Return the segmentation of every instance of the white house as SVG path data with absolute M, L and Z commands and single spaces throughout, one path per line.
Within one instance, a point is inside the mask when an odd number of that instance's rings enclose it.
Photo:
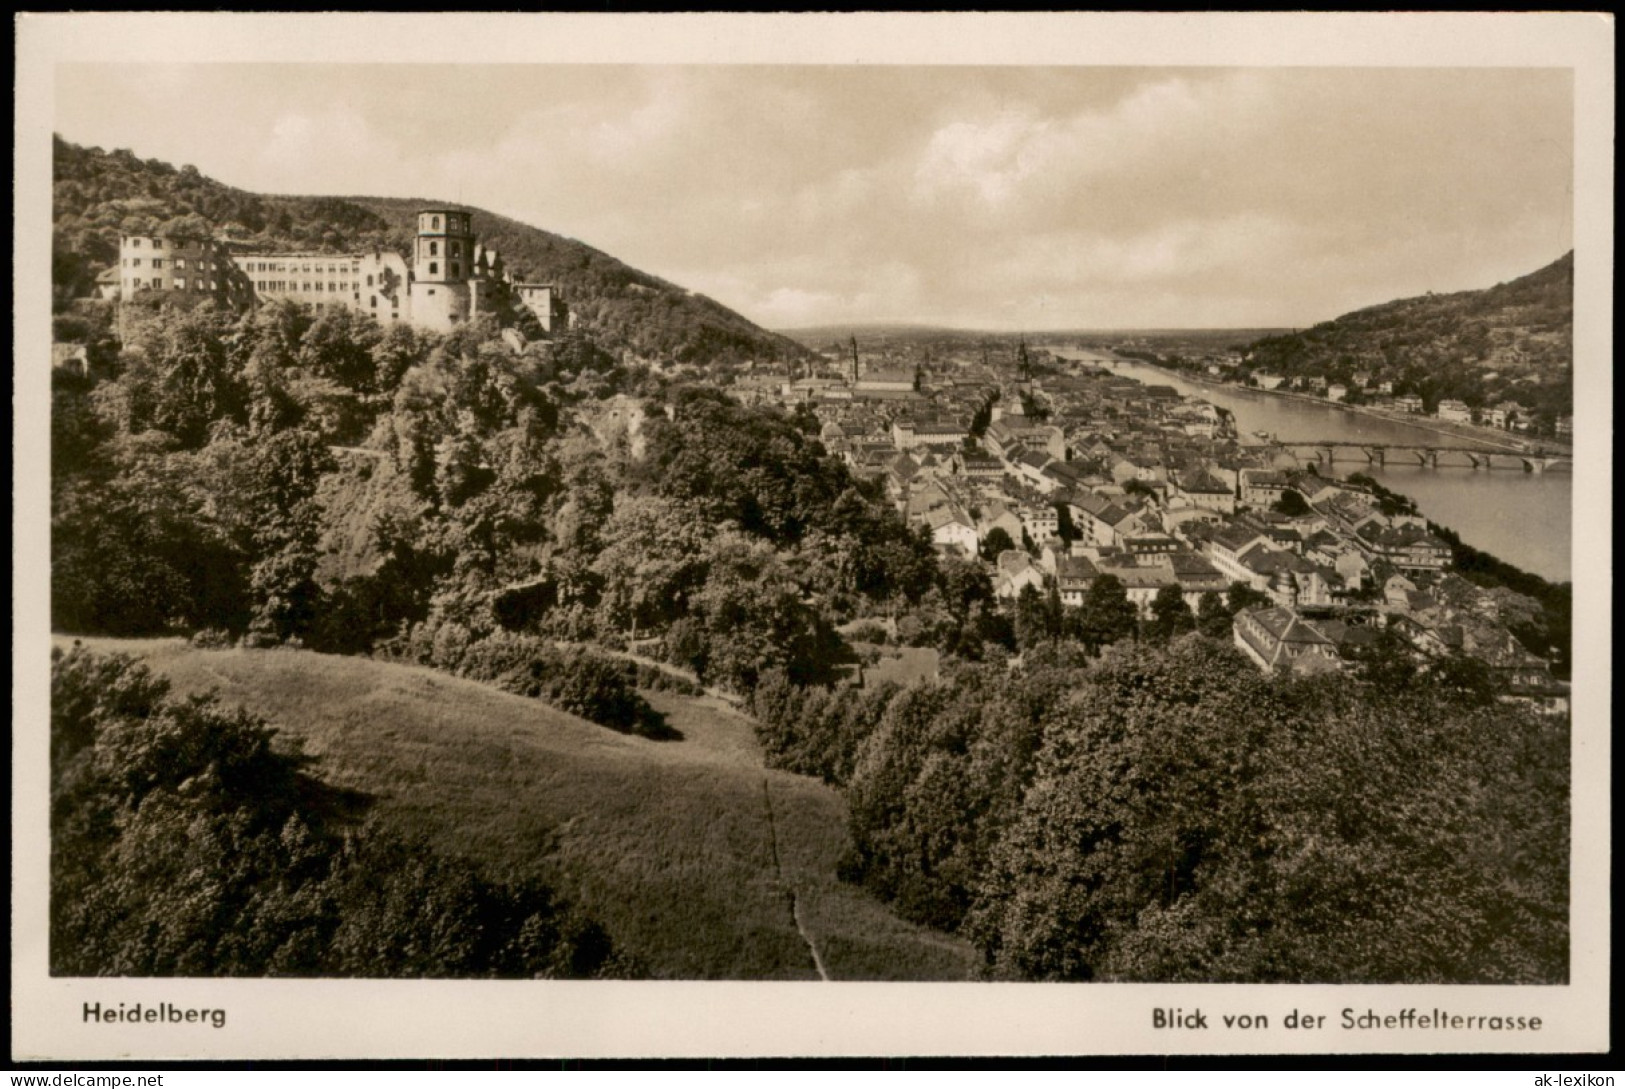
M 931 532 L 933 542 L 940 546 L 961 548 L 968 556 L 975 556 L 979 548 L 980 538 L 970 517 L 954 505 L 935 508 L 926 516 L 926 523 Z
M 1472 418 L 1471 409 L 1462 401 L 1451 399 L 1440 401 L 1436 413 L 1437 418 L 1443 421 L 1450 422 L 1470 423 Z

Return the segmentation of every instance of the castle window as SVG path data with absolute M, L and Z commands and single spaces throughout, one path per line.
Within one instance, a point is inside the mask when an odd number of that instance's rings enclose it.
M 435 230 L 439 230 L 440 226 L 440 218 L 437 216 L 431 218 L 431 229 Z
M 155 269 L 161 268 L 163 263 L 161 259 L 155 258 L 152 261 L 152 267 Z
M 370 304 L 372 308 L 376 308 L 378 304 L 378 300 L 376 295 L 371 296 Z
M 438 256 L 438 243 L 434 241 L 430 241 L 429 246 L 429 254 L 432 256 Z
M 142 258 L 132 258 L 131 263 L 132 267 L 141 267 L 142 262 Z
M 139 248 L 142 244 L 142 239 L 138 238 L 131 238 L 131 246 L 134 248 Z
M 366 286 L 371 287 L 373 286 L 373 277 L 370 273 L 366 278 Z
M 428 271 L 430 275 L 438 275 L 438 263 L 434 262 L 430 262 Z
M 450 276 L 457 279 L 460 275 L 460 266 L 456 263 L 452 263 L 450 267 Z
M 186 260 L 183 258 L 176 258 L 174 264 L 177 269 L 184 269 L 186 266 Z
M 460 244 L 456 242 L 451 242 L 449 249 L 450 256 L 456 257 L 460 255 Z
M 163 239 L 159 238 L 155 238 L 153 242 L 153 248 L 158 249 L 162 249 L 164 245 Z

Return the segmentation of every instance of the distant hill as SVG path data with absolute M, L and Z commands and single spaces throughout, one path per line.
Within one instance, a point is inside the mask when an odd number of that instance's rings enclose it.
M 120 231 L 211 230 L 254 244 L 337 253 L 384 247 L 409 255 L 415 211 L 424 206 L 456 208 L 473 212 L 476 234 L 524 278 L 558 285 L 582 328 L 611 351 L 626 349 L 641 357 L 697 362 L 725 359 L 801 358 L 806 352 L 797 342 L 764 330 L 715 301 L 633 268 L 591 246 L 457 202 L 367 197 L 292 197 L 255 194 L 211 180 L 192 167 L 141 159 L 128 151 L 81 147 L 57 138 L 54 153 L 53 284 L 58 305 L 91 294 L 97 273 L 115 265 Z
M 840 323 L 815 326 L 775 330 L 780 334 L 809 346 L 823 345 L 831 341 L 842 341 L 855 337 L 861 344 L 868 340 L 889 339 L 957 337 L 997 339 L 1017 337 L 1016 333 L 1000 333 L 932 325 L 906 323 Z
M 1456 398 L 1476 407 L 1511 399 L 1547 416 L 1571 414 L 1573 398 L 1573 252 L 1524 277 L 1486 289 L 1409 298 L 1362 309 L 1297 333 L 1260 339 L 1248 347 L 1250 368 L 1291 376 L 1314 376 L 1347 383 L 1359 371 L 1378 381 L 1393 381 L 1395 393 L 1417 393 L 1432 407 L 1441 399 Z

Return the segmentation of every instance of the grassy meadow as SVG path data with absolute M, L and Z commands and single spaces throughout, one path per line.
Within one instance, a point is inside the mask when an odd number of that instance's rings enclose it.
M 604 923 L 618 947 L 653 979 L 817 979 L 810 951 L 791 914 L 792 894 L 805 928 L 835 980 L 963 980 L 970 964 L 970 947 L 957 939 L 900 921 L 869 895 L 835 880 L 835 867 L 846 842 L 844 799 L 814 779 L 764 769 L 749 720 L 717 699 L 648 691 L 645 696 L 682 734 L 682 740 L 659 742 L 616 733 L 531 700 L 428 669 L 293 650 L 201 650 L 182 640 L 83 639 L 93 649 L 136 654 L 185 693 L 216 690 L 226 705 L 243 705 L 321 759 L 316 769 L 328 782 L 362 791 L 388 824 L 426 837 L 440 851 L 469 857 L 495 873 L 542 873 Z
M 937 650 L 930 648 L 902 647 L 882 647 L 880 660 L 865 670 L 865 681 L 869 684 L 895 683 L 906 686 L 922 680 L 934 680 L 939 676 L 940 655 Z

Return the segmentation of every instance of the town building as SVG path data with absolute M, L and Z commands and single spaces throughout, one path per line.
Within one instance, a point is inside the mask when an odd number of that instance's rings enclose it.
M 1423 528 L 1415 525 L 1400 525 L 1388 526 L 1373 522 L 1365 522 L 1353 536 L 1353 541 L 1370 559 L 1386 561 L 1402 571 L 1438 571 L 1449 567 L 1452 561 L 1452 553 L 1449 545 Z
M 1308 673 L 1339 670 L 1341 663 L 1335 642 L 1312 623 L 1300 617 L 1290 608 L 1273 606 L 1239 612 L 1233 622 L 1234 643 L 1264 672 L 1286 671 Z
M 995 576 L 993 582 L 995 595 L 1002 599 L 1015 600 L 1028 586 L 1041 592 L 1044 586 L 1044 571 L 1022 550 L 1008 550 L 1001 553 L 997 559 Z
M 1439 402 L 1436 413 L 1437 418 L 1446 422 L 1472 423 L 1472 411 L 1463 401 L 1448 399 Z

